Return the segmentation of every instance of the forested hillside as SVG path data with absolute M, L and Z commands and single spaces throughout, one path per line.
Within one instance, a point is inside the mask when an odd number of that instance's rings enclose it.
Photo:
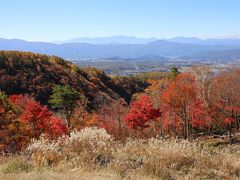
M 89 100 L 88 107 L 94 109 L 100 106 L 104 102 L 123 98 L 128 103 L 130 102 L 132 94 L 143 90 L 146 85 L 144 82 L 131 78 L 118 77 L 112 78 L 108 76 L 102 71 L 95 68 L 91 68 L 79 69 L 76 65 L 64 60 L 64 59 L 58 57 L 39 54 L 35 54 L 28 52 L 6 51 L 0 51 L 0 90 L 9 95 L 16 94 L 27 94 L 32 96 L 43 104 L 47 104 L 50 95 L 52 91 L 52 87 L 56 84 L 61 85 L 69 85 Z
M 55 178 L 57 172 L 73 172 L 79 177 L 80 169 L 84 169 L 88 172 L 94 170 L 105 170 L 114 174 L 121 179 L 129 176 L 133 179 L 138 179 L 143 175 L 151 178 L 163 179 L 189 177 L 196 179 L 204 177 L 219 179 L 239 178 L 239 163 L 240 93 L 240 69 L 233 69 L 214 74 L 210 67 L 203 65 L 193 66 L 184 72 L 180 72 L 176 67 L 172 67 L 169 72 L 153 72 L 143 73 L 133 77 L 111 77 L 96 68 L 79 69 L 76 65 L 57 57 L 26 52 L 6 51 L 0 51 L 0 153 L 4 154 L 0 168 L 0 177 L 8 177 L 13 174 L 23 175 L 28 172 L 37 173 L 40 168 L 45 172 L 51 170 Z M 16 156 L 11 160 L 12 153 Z M 66 174 L 62 179 L 67 179 Z

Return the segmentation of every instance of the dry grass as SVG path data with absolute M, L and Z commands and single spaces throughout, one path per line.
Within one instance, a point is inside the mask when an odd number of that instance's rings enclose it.
M 0 170 L 0 179 L 86 179 L 240 179 L 240 145 L 228 145 L 220 148 L 210 147 L 204 143 L 191 142 L 180 140 L 169 140 L 165 141 L 157 139 L 150 139 L 146 140 L 138 139 L 129 139 L 125 142 L 115 141 L 111 135 L 107 134 L 104 129 L 87 128 L 77 132 L 73 132 L 70 137 L 66 137 L 55 141 L 49 141 L 43 138 L 37 141 L 33 141 L 26 152 L 20 157 L 4 158 L 0 159 L 1 163 Z

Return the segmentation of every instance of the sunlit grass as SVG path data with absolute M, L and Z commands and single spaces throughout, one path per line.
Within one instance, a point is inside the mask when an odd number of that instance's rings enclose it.
M 70 137 L 63 138 L 53 141 L 49 141 L 43 138 L 37 141 L 33 141 L 23 155 L 14 157 L 1 157 L 0 178 L 3 179 L 94 179 L 184 179 L 236 179 L 240 178 L 240 146 L 236 144 L 218 148 L 202 142 L 192 142 L 181 140 L 170 140 L 150 139 L 146 140 L 140 139 L 129 139 L 124 142 L 117 141 L 103 129 L 91 128 L 86 128 L 78 132 L 73 132 Z

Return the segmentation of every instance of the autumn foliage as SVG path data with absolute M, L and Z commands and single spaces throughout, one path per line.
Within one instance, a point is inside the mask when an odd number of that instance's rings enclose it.
M 173 127 L 178 131 L 182 133 L 185 138 L 189 138 L 190 132 L 192 132 L 192 128 L 197 127 L 201 127 L 205 125 L 204 108 L 201 101 L 197 98 L 197 89 L 195 77 L 189 74 L 183 73 L 178 76 L 168 87 L 164 92 L 162 98 L 164 110 L 168 112 L 168 116 L 165 120 L 165 123 Z
M 106 98 L 109 99 L 123 98 L 126 102 L 130 102 L 132 94 L 143 90 L 146 85 L 147 84 L 133 77 L 113 78 L 107 75 L 102 71 L 96 68 L 80 68 L 76 65 L 59 57 L 40 54 L 36 54 L 29 52 L 7 51 L 0 51 L 0 90 L 4 92 L 8 95 L 19 94 L 28 94 L 35 98 L 35 100 L 47 106 L 51 96 L 54 85 L 68 86 L 74 89 L 86 98 L 88 99 L 89 103 L 87 104 L 89 109 L 94 110 L 101 105 L 100 99 Z
M 195 66 L 188 72 L 180 73 L 169 79 L 164 78 L 159 80 L 149 80 L 150 86 L 145 91 L 145 95 L 140 95 L 137 101 L 133 101 L 128 114 L 125 119 L 130 128 L 137 127 L 145 127 L 145 123 L 155 119 L 155 130 L 157 130 L 162 137 L 167 136 L 182 137 L 186 139 L 192 139 L 201 135 L 202 134 L 229 134 L 231 138 L 234 133 L 240 126 L 240 90 L 240 70 L 227 71 L 214 76 L 210 69 L 204 66 Z M 146 112 L 151 112 L 152 107 L 159 109 L 161 109 L 161 117 L 153 118 Z M 143 110 L 142 107 L 148 107 Z M 153 134 L 154 137 L 157 133 Z
M 156 120 L 157 118 L 161 116 L 161 112 L 159 108 L 154 108 L 154 104 L 152 102 L 149 97 L 144 95 L 145 96 L 139 96 L 137 100 L 132 102 L 131 107 L 128 114 L 126 115 L 125 120 L 129 128 L 135 129 L 139 128 L 142 129 L 148 127 L 148 125 L 147 123 L 152 120 Z
M 13 106 L 20 109 L 20 114 L 19 118 L 26 126 L 29 134 L 31 134 L 33 138 L 38 138 L 41 134 L 45 134 L 50 137 L 55 137 L 60 136 L 66 133 L 67 132 L 67 128 L 62 119 L 53 116 L 52 112 L 48 110 L 47 106 L 42 106 L 37 102 L 27 96 L 19 95 L 13 95 L 11 96 L 10 97 L 10 101 Z
M 5 94 L 1 94 L 2 99 L 1 104 L 1 132 L 3 136 L 5 136 L 1 143 L 5 146 L 5 150 L 12 151 L 19 149 L 23 146 L 27 144 L 32 138 L 38 139 L 43 134 L 48 137 L 52 139 L 66 134 L 68 130 L 63 119 L 54 116 L 52 112 L 48 110 L 47 106 L 42 106 L 37 102 L 28 96 L 20 95 L 13 95 L 8 98 Z M 4 124 L 4 118 L 7 121 Z
M 140 77 L 109 77 L 103 72 L 95 68 L 88 68 L 80 69 L 75 65 L 60 58 L 52 56 L 39 55 L 27 53 L 0 51 L 0 119 L 0 151 L 15 152 L 24 147 L 33 138 L 38 139 L 42 135 L 52 139 L 65 135 L 69 135 L 71 131 L 93 126 L 103 128 L 117 139 L 121 140 L 132 135 L 143 138 L 161 136 L 162 138 L 175 137 L 191 140 L 204 135 L 229 135 L 230 139 L 240 130 L 240 70 L 236 69 L 215 73 L 207 66 L 194 66 L 182 73 L 175 67 L 166 73 L 155 73 L 145 74 L 142 81 Z

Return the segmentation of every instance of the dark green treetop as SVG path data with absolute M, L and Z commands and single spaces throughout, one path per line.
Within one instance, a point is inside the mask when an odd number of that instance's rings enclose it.
M 177 79 L 176 78 L 180 73 L 180 72 L 177 67 L 173 66 L 173 68 L 172 66 L 170 70 L 170 74 L 169 78 L 173 80 Z
M 70 120 L 72 115 L 74 111 L 78 105 L 78 101 L 82 98 L 81 97 L 77 91 L 73 88 L 67 85 L 63 86 L 59 85 L 55 85 L 53 88 L 52 94 L 50 97 L 49 103 L 50 103 L 52 108 L 60 110 L 62 110 L 65 115 L 68 125 L 69 128 L 70 126 Z

